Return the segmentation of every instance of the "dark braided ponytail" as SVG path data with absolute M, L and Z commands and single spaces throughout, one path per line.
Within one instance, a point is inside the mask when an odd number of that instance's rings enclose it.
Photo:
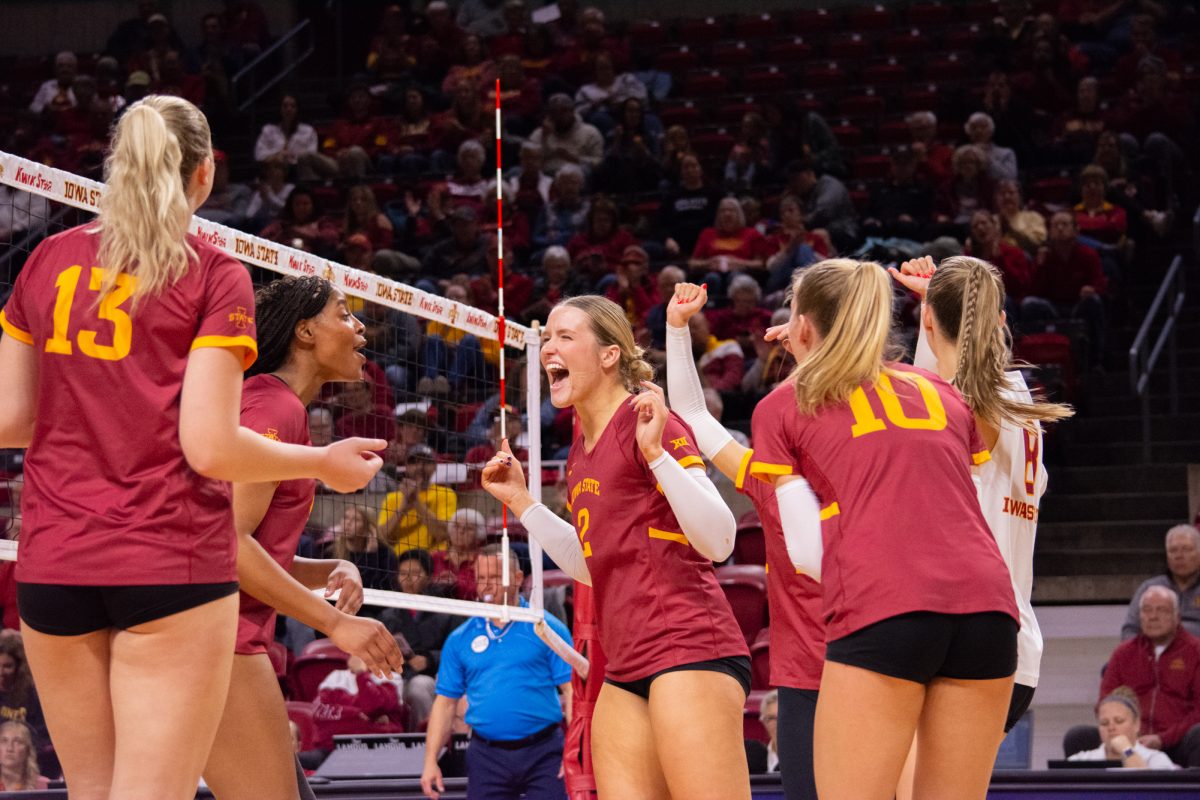
M 258 358 L 245 373 L 246 377 L 276 371 L 286 362 L 296 327 L 300 321 L 314 317 L 321 313 L 333 292 L 333 287 L 327 280 L 316 276 L 278 278 L 255 293 Z

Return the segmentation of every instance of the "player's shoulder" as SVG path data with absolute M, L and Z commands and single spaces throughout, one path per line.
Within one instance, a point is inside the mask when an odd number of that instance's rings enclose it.
M 752 414 L 752 425 L 760 428 L 765 425 L 774 425 L 781 424 L 786 420 L 791 420 L 798 416 L 798 410 L 795 389 L 791 381 L 785 380 L 779 384 L 760 400 L 756 404 Z
M 263 373 L 246 378 L 243 384 L 242 401 L 242 413 L 254 409 L 268 409 L 281 420 L 297 423 L 307 423 L 307 410 L 302 401 L 288 385 L 274 375 Z
M 62 255 L 69 258 L 83 260 L 92 256 L 99 245 L 99 232 L 92 222 L 67 229 L 47 237 L 38 244 L 30 260 L 36 264 L 39 258 L 44 260 L 47 256 L 56 261 L 56 256 Z

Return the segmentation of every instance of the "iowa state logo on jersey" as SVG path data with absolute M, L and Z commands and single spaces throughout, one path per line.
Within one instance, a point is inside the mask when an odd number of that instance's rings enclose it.
M 254 318 L 247 313 L 247 309 L 242 306 L 238 306 L 234 311 L 228 315 L 228 320 L 234 324 L 237 329 L 242 330 L 246 329 L 249 325 L 254 323 Z
M 269 428 L 261 435 L 266 438 L 273 441 L 281 441 L 278 432 L 277 428 Z

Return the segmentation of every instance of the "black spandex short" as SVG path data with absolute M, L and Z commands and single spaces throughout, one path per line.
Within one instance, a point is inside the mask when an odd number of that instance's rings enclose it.
M 1005 733 L 1010 732 L 1028 709 L 1030 705 L 1036 689 L 1020 683 L 1014 683 L 1007 720 L 1004 729 Z
M 914 612 L 888 618 L 829 643 L 826 652 L 826 660 L 858 667 L 888 676 L 925 684 L 939 677 L 966 680 L 987 680 L 1008 677 L 1015 673 L 1017 662 L 1017 624 L 1013 618 L 1000 612 L 955 615 L 930 612 Z
M 238 591 L 237 582 L 210 584 L 111 586 L 86 586 L 30 583 L 17 583 L 18 606 L 21 619 L 34 630 L 48 635 L 75 636 L 109 628 L 125 629 L 175 614 L 227 596 Z
M 736 679 L 743 689 L 744 693 L 749 694 L 751 685 L 751 666 L 749 658 L 744 656 L 731 656 L 679 665 L 662 670 L 644 678 L 625 682 L 617 681 L 606 677 L 605 682 L 644 698 L 649 699 L 650 686 L 653 681 L 662 675 L 673 672 L 699 670 L 716 672 L 726 674 Z

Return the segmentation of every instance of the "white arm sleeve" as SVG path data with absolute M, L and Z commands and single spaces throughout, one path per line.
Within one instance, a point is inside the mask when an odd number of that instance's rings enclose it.
M 823 550 L 819 502 L 808 483 L 802 477 L 777 486 L 775 490 L 787 551 L 795 567 L 820 582 Z
M 734 439 L 729 432 L 708 412 L 699 376 L 691 349 L 691 336 L 688 328 L 677 328 L 668 324 L 666 330 L 667 390 L 671 407 L 694 431 L 699 449 L 710 459 L 715 458 L 722 448 Z
M 919 334 L 914 353 L 914 366 L 931 372 L 938 373 L 936 357 L 932 350 L 927 337 L 926 331 L 923 324 L 918 325 Z M 922 311 L 925 305 L 922 304 Z
M 534 537 L 559 568 L 576 580 L 590 586 L 591 582 L 590 572 L 586 563 L 581 543 L 574 527 L 554 514 L 543 503 L 535 503 L 521 515 L 520 520 L 525 527 Z
M 683 532 L 694 549 L 705 557 L 717 562 L 725 561 L 732 552 L 737 522 L 716 488 L 701 468 L 686 469 L 665 451 L 650 466 Z

